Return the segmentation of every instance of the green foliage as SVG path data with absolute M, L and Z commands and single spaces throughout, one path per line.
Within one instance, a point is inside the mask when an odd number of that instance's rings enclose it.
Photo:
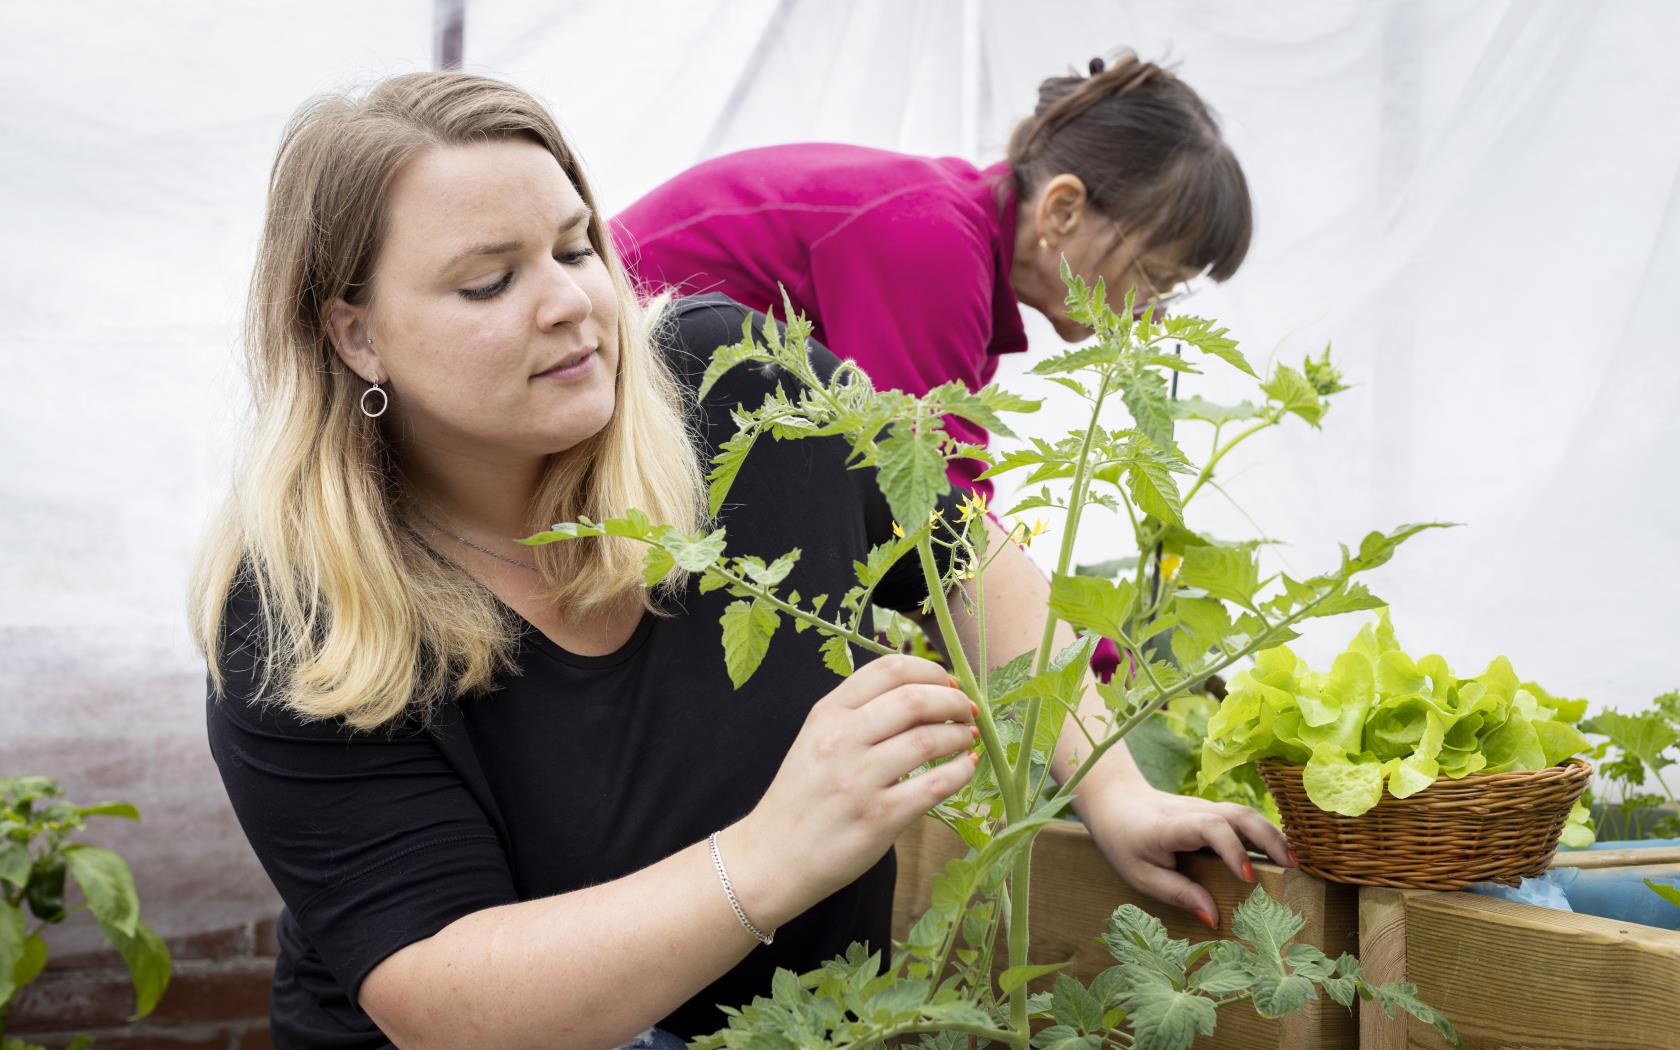
M 1662 772 L 1680 761 L 1680 691 L 1671 691 L 1655 698 L 1647 710 L 1631 715 L 1608 710 L 1584 721 L 1580 726 L 1587 734 L 1603 738 L 1593 755 L 1601 761 L 1598 768 L 1613 793 L 1605 801 L 1605 813 L 1598 826 L 1603 838 L 1614 840 L 1680 837 L 1680 807 Z M 1658 792 L 1642 790 L 1654 782 Z
M 69 840 L 84 830 L 87 818 L 96 816 L 140 820 L 139 810 L 127 802 L 108 802 L 82 808 L 64 801 L 57 782 L 41 776 L 0 777 L 0 1035 L 4 1034 L 5 1009 L 16 992 L 39 976 L 46 964 L 48 951 L 40 931 L 85 909 L 127 964 L 136 993 L 136 1019 L 152 1012 L 170 982 L 171 962 L 166 946 L 139 914 L 138 894 L 127 862 L 113 850 Z M 79 889 L 84 903 L 67 907 L 65 897 L 67 880 Z M 7 1048 L 25 1044 L 8 1038 Z M 91 1045 L 80 1036 L 74 1045 Z
M 1093 343 L 1039 360 L 1031 371 L 1088 402 L 1090 420 L 1060 440 L 1032 439 L 999 454 L 952 439 L 943 421 L 955 415 L 1007 436 L 1007 414 L 1035 410 L 1038 403 L 991 386 L 973 392 L 951 382 L 919 396 L 878 389 L 852 364 L 821 373 L 809 352 L 810 324 L 785 305 L 788 324 L 744 325 L 741 342 L 717 351 L 702 380 L 702 396 L 713 398 L 731 369 L 752 367 L 779 380 L 760 404 L 731 406 L 737 431 L 712 460 L 709 503 L 717 514 L 758 441 L 824 437 L 846 441 L 850 465 L 871 469 L 896 522 L 893 535 L 853 566 L 856 583 L 834 602 L 782 590 L 797 578 L 797 551 L 771 560 L 729 553 L 722 528 L 689 536 L 632 511 L 608 521 L 561 522 L 528 543 L 623 538 L 647 544 L 644 578 L 652 585 L 691 574 L 702 592 L 724 590 L 731 597 L 720 630 L 726 668 L 737 687 L 751 677 L 786 619 L 798 634 L 814 629 L 824 664 L 843 677 L 862 653 L 898 652 L 917 637 L 889 616 L 884 645 L 869 624 L 874 590 L 891 567 L 914 552 L 928 590 L 921 623 L 938 622 L 952 669 L 980 710 L 981 758 L 971 783 L 933 811 L 971 847 L 934 880 L 932 905 L 886 960 L 856 950 L 808 974 L 778 973 L 768 996 L 724 1011 L 728 1027 L 692 1044 L 698 1047 L 871 1047 L 918 1036 L 922 1047 L 958 1048 L 969 1038 L 1015 1047 L 1181 1047 L 1213 1029 L 1218 1007 L 1241 1000 L 1272 1017 L 1298 1009 L 1323 989 L 1343 1004 L 1380 995 L 1350 971 L 1291 941 L 1300 921 L 1261 895 L 1238 916 L 1245 944 L 1190 949 L 1143 912 L 1120 910 L 1105 939 L 1119 963 L 1088 986 L 1061 972 L 1051 992 L 1029 994 L 1026 984 L 1055 970 L 1026 964 L 1026 930 L 1009 904 L 1009 890 L 1029 872 L 1031 838 L 1061 811 L 1096 758 L 1134 731 L 1165 730 L 1187 759 L 1229 732 L 1240 742 L 1256 735 L 1195 694 L 1212 675 L 1296 637 L 1294 626 L 1307 619 L 1382 606 L 1355 577 L 1388 561 L 1398 546 L 1433 524 L 1370 533 L 1326 572 L 1302 579 L 1262 574 L 1258 542 L 1229 543 L 1192 531 L 1184 514 L 1233 447 L 1293 416 L 1317 427 L 1343 384 L 1327 354 L 1261 379 L 1225 330 L 1204 319 L 1133 314 L 1133 294 L 1114 310 L 1100 281 L 1092 287 L 1063 266 L 1070 318 L 1093 329 Z M 1011 474 L 1031 491 L 1011 510 L 1061 511 L 1066 521 L 1041 645 L 1024 653 L 987 653 L 996 666 L 973 668 L 952 639 L 951 601 L 984 614 L 975 582 L 995 555 L 977 499 L 952 509 L 947 465 L 959 457 L 980 459 L 987 478 Z M 1094 574 L 1075 571 L 1070 559 L 1082 514 L 1091 505 L 1122 513 L 1135 525 L 1137 554 Z M 1168 376 L 1222 368 L 1254 380 L 1252 399 L 1232 406 L 1171 399 Z M 1107 726 L 1078 723 L 1080 759 L 1050 780 L 1052 757 L 1074 711 L 1093 687 L 1109 710 Z M 1111 638 L 1127 651 L 1123 673 L 1094 688 L 1086 672 L 1098 638 Z M 1204 793 L 1262 803 L 1263 794 L 1229 766 L 1210 772 Z M 1195 465 L 1179 443 L 1178 424 L 1212 428 L 1206 463 Z M 993 984 L 998 929 L 1008 929 L 1009 963 Z M 1053 653 L 1056 623 L 1070 623 L 1079 640 Z M 1197 771 L 1164 763 L 1154 774 L 1185 784 Z M 1381 991 L 1384 1005 L 1407 1009 L 1406 990 Z M 1015 533 L 1026 543 L 1047 527 L 1040 521 Z
M 1475 773 L 1547 768 L 1587 749 L 1587 741 L 1577 726 L 1586 703 L 1553 697 L 1537 684 L 1520 682 L 1505 657 L 1496 658 L 1478 678 L 1457 679 L 1439 655 L 1415 661 L 1401 650 L 1384 609 L 1375 624 L 1366 624 L 1326 673 L 1315 672 L 1285 646 L 1259 652 L 1253 669 L 1236 675 L 1222 709 L 1211 718 L 1203 745 L 1200 781 L 1204 786 L 1223 773 L 1260 757 L 1305 764 L 1303 782 L 1309 796 L 1320 809 L 1356 817 L 1376 805 L 1385 789 L 1396 798 L 1408 797 L 1443 776 L 1459 778 Z M 1367 539 L 1364 556 L 1387 556 L 1385 542 Z

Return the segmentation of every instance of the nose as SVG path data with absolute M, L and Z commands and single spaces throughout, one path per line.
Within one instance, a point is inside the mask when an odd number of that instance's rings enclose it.
M 553 259 L 542 269 L 544 285 L 539 303 L 538 323 L 545 329 L 567 324 L 579 324 L 592 314 L 593 304 L 586 288 L 581 284 L 575 270 Z

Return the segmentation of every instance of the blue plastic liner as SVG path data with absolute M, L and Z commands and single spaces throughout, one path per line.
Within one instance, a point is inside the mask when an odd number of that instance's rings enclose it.
M 1493 883 L 1474 883 L 1466 889 L 1487 896 L 1672 930 L 1680 930 L 1680 910 L 1645 885 L 1646 879 L 1680 888 L 1680 874 L 1672 864 L 1593 869 L 1564 867 L 1551 869 L 1540 877 L 1524 879 L 1516 888 Z M 1613 841 L 1593 844 L 1588 850 L 1621 849 L 1680 846 L 1680 839 Z

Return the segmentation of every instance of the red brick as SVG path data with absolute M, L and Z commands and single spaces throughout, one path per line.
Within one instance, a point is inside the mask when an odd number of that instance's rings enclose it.
M 84 1033 L 94 1037 L 96 1050 L 234 1050 L 243 1034 L 240 1028 L 192 1026 L 155 1026 L 142 1022 L 117 1029 L 92 1029 Z M 54 1033 L 46 1035 L 28 1035 L 28 1039 L 54 1050 L 67 1046 L 76 1033 Z
M 168 938 L 166 944 L 174 961 L 201 960 L 221 961 L 251 957 L 254 935 L 251 923 L 233 927 Z M 62 953 L 49 956 L 47 971 L 53 971 L 121 968 L 123 964 L 119 954 L 110 948 L 101 951 Z
M 239 1036 L 235 1050 L 272 1050 L 273 1046 L 271 1035 L 265 1023 L 263 1026 L 249 1029 Z
M 253 942 L 253 954 L 258 957 L 278 958 L 279 948 L 277 937 L 277 919 L 258 920 L 254 925 Z
M 122 1025 L 134 1008 L 132 985 L 124 968 L 95 971 L 73 971 L 45 975 L 19 993 L 11 1007 L 9 1025 L 14 1030 L 53 1030 Z M 186 962 L 176 968 L 170 984 L 150 1020 L 155 1022 L 244 1020 L 267 1017 L 273 965 L 270 960 L 246 960 L 229 963 Z

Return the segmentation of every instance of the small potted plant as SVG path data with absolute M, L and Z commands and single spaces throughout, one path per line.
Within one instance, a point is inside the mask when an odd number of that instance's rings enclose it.
M 87 818 L 98 816 L 140 820 L 138 809 L 126 802 L 109 802 L 83 807 L 66 802 L 56 781 L 40 776 L 0 777 L 0 1050 L 37 1050 L 6 1031 L 7 1008 L 17 991 L 35 980 L 45 967 L 49 953 L 41 931 L 85 910 L 127 965 L 136 994 L 135 1020 L 152 1012 L 169 984 L 171 954 L 154 930 L 140 917 L 138 897 L 130 867 L 118 853 L 103 847 L 69 840 L 84 830 Z M 67 880 L 78 886 L 84 901 L 66 906 Z M 71 1044 L 73 1049 L 91 1045 L 93 1040 L 82 1035 Z

